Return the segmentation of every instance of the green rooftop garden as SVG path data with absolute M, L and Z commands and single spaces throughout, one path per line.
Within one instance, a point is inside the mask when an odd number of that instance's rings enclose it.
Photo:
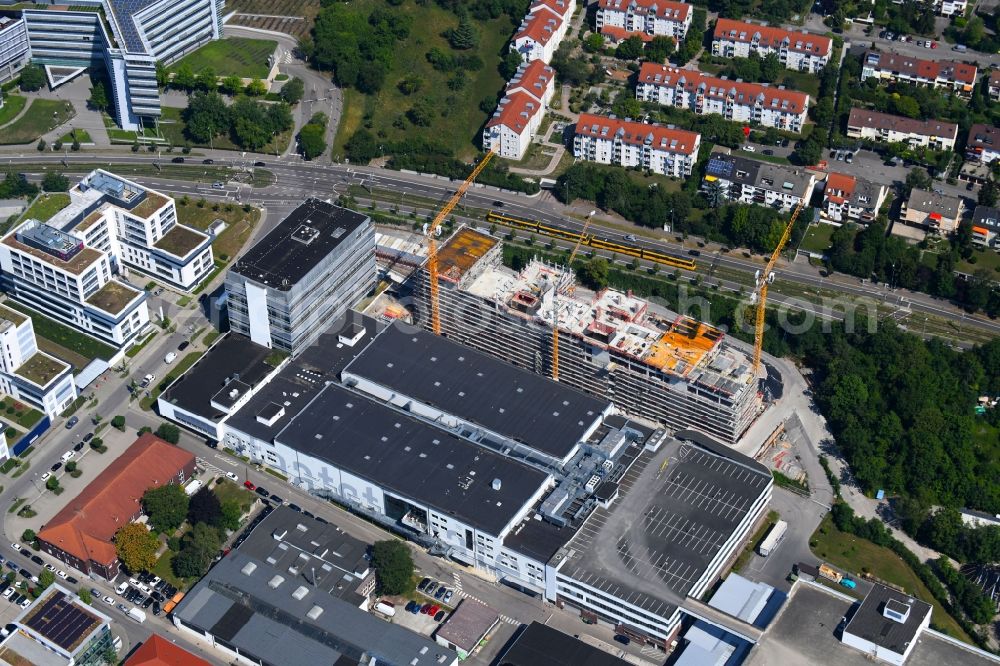
M 62 362 L 41 352 L 37 352 L 16 369 L 16 374 L 34 383 L 39 386 L 44 387 L 66 370 L 69 366 Z

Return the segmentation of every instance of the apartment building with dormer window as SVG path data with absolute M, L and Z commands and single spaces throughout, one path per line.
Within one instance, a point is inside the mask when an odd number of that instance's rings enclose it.
M 671 127 L 625 120 L 585 113 L 580 116 L 575 128 L 573 153 L 576 158 L 599 163 L 647 169 L 658 174 L 676 177 L 691 176 L 700 145 L 700 134 Z
M 712 55 L 725 58 L 747 58 L 754 54 L 762 58 L 771 53 L 776 54 L 784 67 L 793 70 L 817 73 L 828 63 L 832 52 L 832 40 L 825 36 L 773 27 L 719 18 L 713 34 Z

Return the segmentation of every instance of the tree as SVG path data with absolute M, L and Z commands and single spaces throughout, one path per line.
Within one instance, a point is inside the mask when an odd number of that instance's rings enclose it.
M 46 150 L 47 144 L 44 138 L 40 138 L 36 147 L 39 152 Z
M 797 164 L 807 166 L 815 165 L 822 159 L 823 143 L 819 140 L 814 139 L 814 135 L 826 133 L 817 128 L 807 139 L 798 142 L 793 153 L 792 160 Z
M 217 496 L 206 486 L 204 486 L 190 498 L 188 510 L 188 520 L 192 525 L 201 522 L 211 525 L 216 525 L 221 516 L 221 505 Z
M 299 143 L 304 158 L 310 160 L 322 155 L 326 150 L 325 134 L 326 130 L 325 123 L 319 124 L 310 122 L 301 129 L 299 135 Z
M 375 568 L 378 581 L 382 593 L 392 595 L 409 593 L 413 587 L 412 579 L 414 570 L 413 560 L 409 549 L 403 541 L 392 539 L 375 542 L 372 548 L 372 562 Z
M 659 35 L 648 42 L 645 46 L 645 55 L 648 60 L 653 62 L 662 63 L 666 61 L 675 51 L 675 42 L 673 38 Z
M 590 33 L 583 41 L 583 50 L 589 53 L 597 53 L 603 51 L 605 43 L 604 37 L 599 33 Z
M 90 106 L 95 109 L 102 112 L 108 108 L 109 104 L 108 97 L 103 82 L 99 81 L 93 85 L 89 101 Z
M 110 423 L 112 427 L 124 432 L 126 423 L 124 415 L 117 415 L 112 418 Z
M 158 437 L 172 444 L 176 444 L 179 442 L 180 434 L 178 426 L 163 421 L 157 429 L 154 434 Z
M 218 78 L 214 69 L 210 67 L 202 68 L 197 77 L 196 84 L 197 88 L 204 91 L 216 90 L 218 86 Z
M 245 92 L 248 96 L 255 97 L 264 96 L 267 92 L 267 86 L 260 78 L 255 78 L 245 87 Z
M 506 53 L 501 61 L 498 69 L 503 79 L 508 80 L 514 76 L 524 60 L 518 51 L 512 50 Z
M 181 550 L 172 560 L 174 573 L 182 577 L 192 577 L 204 574 L 220 546 L 220 539 L 218 531 L 213 527 L 203 523 L 197 523 L 185 537 Z
M 158 540 L 145 526 L 139 523 L 129 523 L 118 530 L 115 536 L 115 546 L 118 557 L 130 572 L 150 571 L 156 563 L 156 554 L 159 544 Z
M 155 66 L 155 76 L 158 87 L 163 88 L 167 86 L 169 82 L 169 70 L 164 63 L 160 61 L 156 61 Z
M 577 274 L 578 279 L 588 288 L 596 291 L 607 287 L 608 283 L 609 264 L 607 260 L 599 257 L 595 257 L 578 269 Z
M 55 582 L 55 574 L 49 570 L 44 568 L 39 573 L 37 586 L 42 592 Z
M 446 35 L 450 45 L 453 49 L 460 50 L 468 50 L 476 47 L 479 43 L 479 35 L 478 31 L 467 16 L 462 16 L 457 27 L 448 31 Z
M 47 192 L 65 192 L 69 190 L 69 179 L 60 172 L 50 171 L 45 174 L 42 181 L 42 189 Z
M 230 75 L 223 78 L 220 84 L 221 91 L 231 96 L 239 93 L 243 88 L 243 83 L 241 77 L 234 75 Z
M 234 531 L 239 528 L 241 518 L 243 513 L 239 503 L 235 500 L 228 500 L 222 504 L 220 519 L 218 525 L 221 528 L 230 531 Z
M 150 524 L 157 530 L 161 532 L 171 532 L 182 524 L 188 513 L 189 498 L 179 485 L 172 483 L 145 491 L 142 500 L 143 509 L 149 517 Z
M 81 587 L 78 592 L 78 595 L 81 601 L 89 606 L 92 602 L 92 596 L 90 590 L 84 587 Z
M 929 190 L 933 185 L 933 181 L 926 169 L 920 168 L 913 168 L 907 175 L 904 185 L 904 192 L 905 196 L 909 196 L 910 191 L 913 189 Z
M 36 533 L 31 529 L 25 529 L 21 537 L 22 541 L 28 544 L 33 543 L 36 539 Z
M 784 69 L 776 53 L 772 52 L 766 55 L 761 61 L 760 66 L 760 78 L 766 82 L 776 82 L 782 74 Z
M 211 91 L 209 92 L 196 92 L 189 99 L 188 106 L 183 113 L 186 124 L 186 133 L 194 141 L 205 144 L 229 128 L 231 121 L 230 111 L 222 97 L 217 92 Z
M 620 42 L 615 51 L 615 57 L 624 60 L 636 60 L 642 55 L 643 49 L 643 40 L 638 36 L 632 36 Z
M 46 488 L 51 491 L 55 491 L 60 486 L 58 478 L 54 476 L 50 476 L 46 482 Z
M 983 185 L 981 187 L 978 194 L 978 204 L 991 207 L 996 206 L 997 202 L 1000 197 L 1000 188 L 995 181 L 989 180 Z
M 281 89 L 279 94 L 282 100 L 291 105 L 297 104 L 303 98 L 305 90 L 304 82 L 300 78 L 294 77 L 287 81 Z
M 397 87 L 402 94 L 409 96 L 419 91 L 423 85 L 423 79 L 415 74 L 412 74 L 398 81 Z
M 182 62 L 175 71 L 172 81 L 173 87 L 185 90 L 191 90 L 196 87 L 197 81 L 195 74 L 189 64 Z
M 20 75 L 20 81 L 19 85 L 21 90 L 27 92 L 32 92 L 40 90 L 46 84 L 46 79 L 44 71 L 40 66 L 31 63 L 22 68 Z

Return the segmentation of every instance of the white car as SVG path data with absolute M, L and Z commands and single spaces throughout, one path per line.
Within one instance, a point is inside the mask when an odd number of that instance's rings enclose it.
M 75 457 L 75 451 L 70 450 L 62 454 L 61 459 L 64 463 L 70 460 Z
M 111 596 L 107 595 L 103 597 L 103 601 L 107 604 L 110 605 L 114 605 L 114 600 Z
M 754 146 L 746 145 L 748 146 L 743 146 L 742 150 L 746 152 L 750 152 L 751 153 L 756 152 L 756 148 Z
M 238 475 L 232 472 L 226 472 L 226 477 L 230 480 L 234 482 L 238 482 L 239 478 Z
M 28 598 L 24 599 L 24 601 L 23 599 L 19 605 L 22 608 L 27 608 L 32 602 L 32 600 Z
M 49 563 L 44 564 L 45 568 L 51 572 L 55 572 L 56 571 L 55 567 L 51 564 Z
M 12 549 L 16 551 L 20 551 L 21 547 L 21 545 L 20 544 L 16 542 L 12 542 L 11 545 Z
M 38 583 L 39 581 L 39 579 L 37 575 L 32 575 L 30 578 L 31 582 L 34 583 Z
M 126 582 L 121 582 L 115 589 L 116 593 L 120 595 L 124 593 L 127 589 L 128 587 L 128 583 Z
M 10 587 L 3 591 L 3 597 L 9 599 L 14 593 L 14 588 Z
M 40 480 L 43 482 L 47 481 L 48 478 L 52 476 L 50 472 L 45 472 L 41 475 Z
M 155 588 L 161 582 L 161 578 L 157 576 L 154 576 L 152 580 L 150 581 L 150 585 Z
M 131 586 L 135 588 L 139 588 L 140 584 L 138 580 L 133 578 L 128 580 L 127 583 Z
M 150 373 L 145 375 L 140 385 L 142 389 L 149 386 L 155 379 L 155 375 L 152 373 Z
M 152 591 L 150 587 L 149 587 L 145 584 L 140 583 L 139 588 L 143 593 L 147 595 L 151 594 Z
M 176 358 L 177 356 L 176 352 L 170 352 L 165 356 L 164 361 L 167 365 L 168 364 L 172 363 Z
M 56 575 L 64 579 L 68 578 L 68 573 L 62 570 L 56 570 Z

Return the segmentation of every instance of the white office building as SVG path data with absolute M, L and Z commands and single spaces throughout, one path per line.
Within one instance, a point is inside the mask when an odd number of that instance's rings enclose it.
M 635 97 L 640 100 L 689 110 L 701 115 L 714 113 L 734 122 L 749 123 L 796 132 L 800 132 L 806 120 L 810 95 L 776 86 L 725 79 L 707 75 L 695 70 L 674 68 L 651 62 L 643 62 L 638 75 Z
M 0 392 L 32 405 L 53 418 L 69 407 L 77 395 L 71 367 L 67 364 L 38 349 L 32 321 L 28 316 L 7 307 L 0 306 Z
M 5 83 L 16 77 L 18 73 L 29 60 L 29 46 L 26 26 L 23 19 L 5 15 L 0 15 L 0 83 Z
M 105 67 L 111 83 L 109 94 L 113 99 L 117 122 L 125 129 L 134 130 L 153 124 L 160 115 L 160 101 L 155 76 L 155 62 L 169 64 L 208 41 L 220 38 L 223 0 L 76 0 L 67 7 L 49 8 L 42 5 L 28 5 L 22 12 L 30 49 L 30 59 L 38 64 L 71 67 Z M 8 39 L 6 32 L 0 32 L 0 57 Z
M 691 176 L 700 145 L 700 134 L 674 128 L 583 113 L 576 124 L 573 146 L 574 157 L 603 164 L 613 164 L 625 167 L 638 167 L 663 175 L 678 177 Z

